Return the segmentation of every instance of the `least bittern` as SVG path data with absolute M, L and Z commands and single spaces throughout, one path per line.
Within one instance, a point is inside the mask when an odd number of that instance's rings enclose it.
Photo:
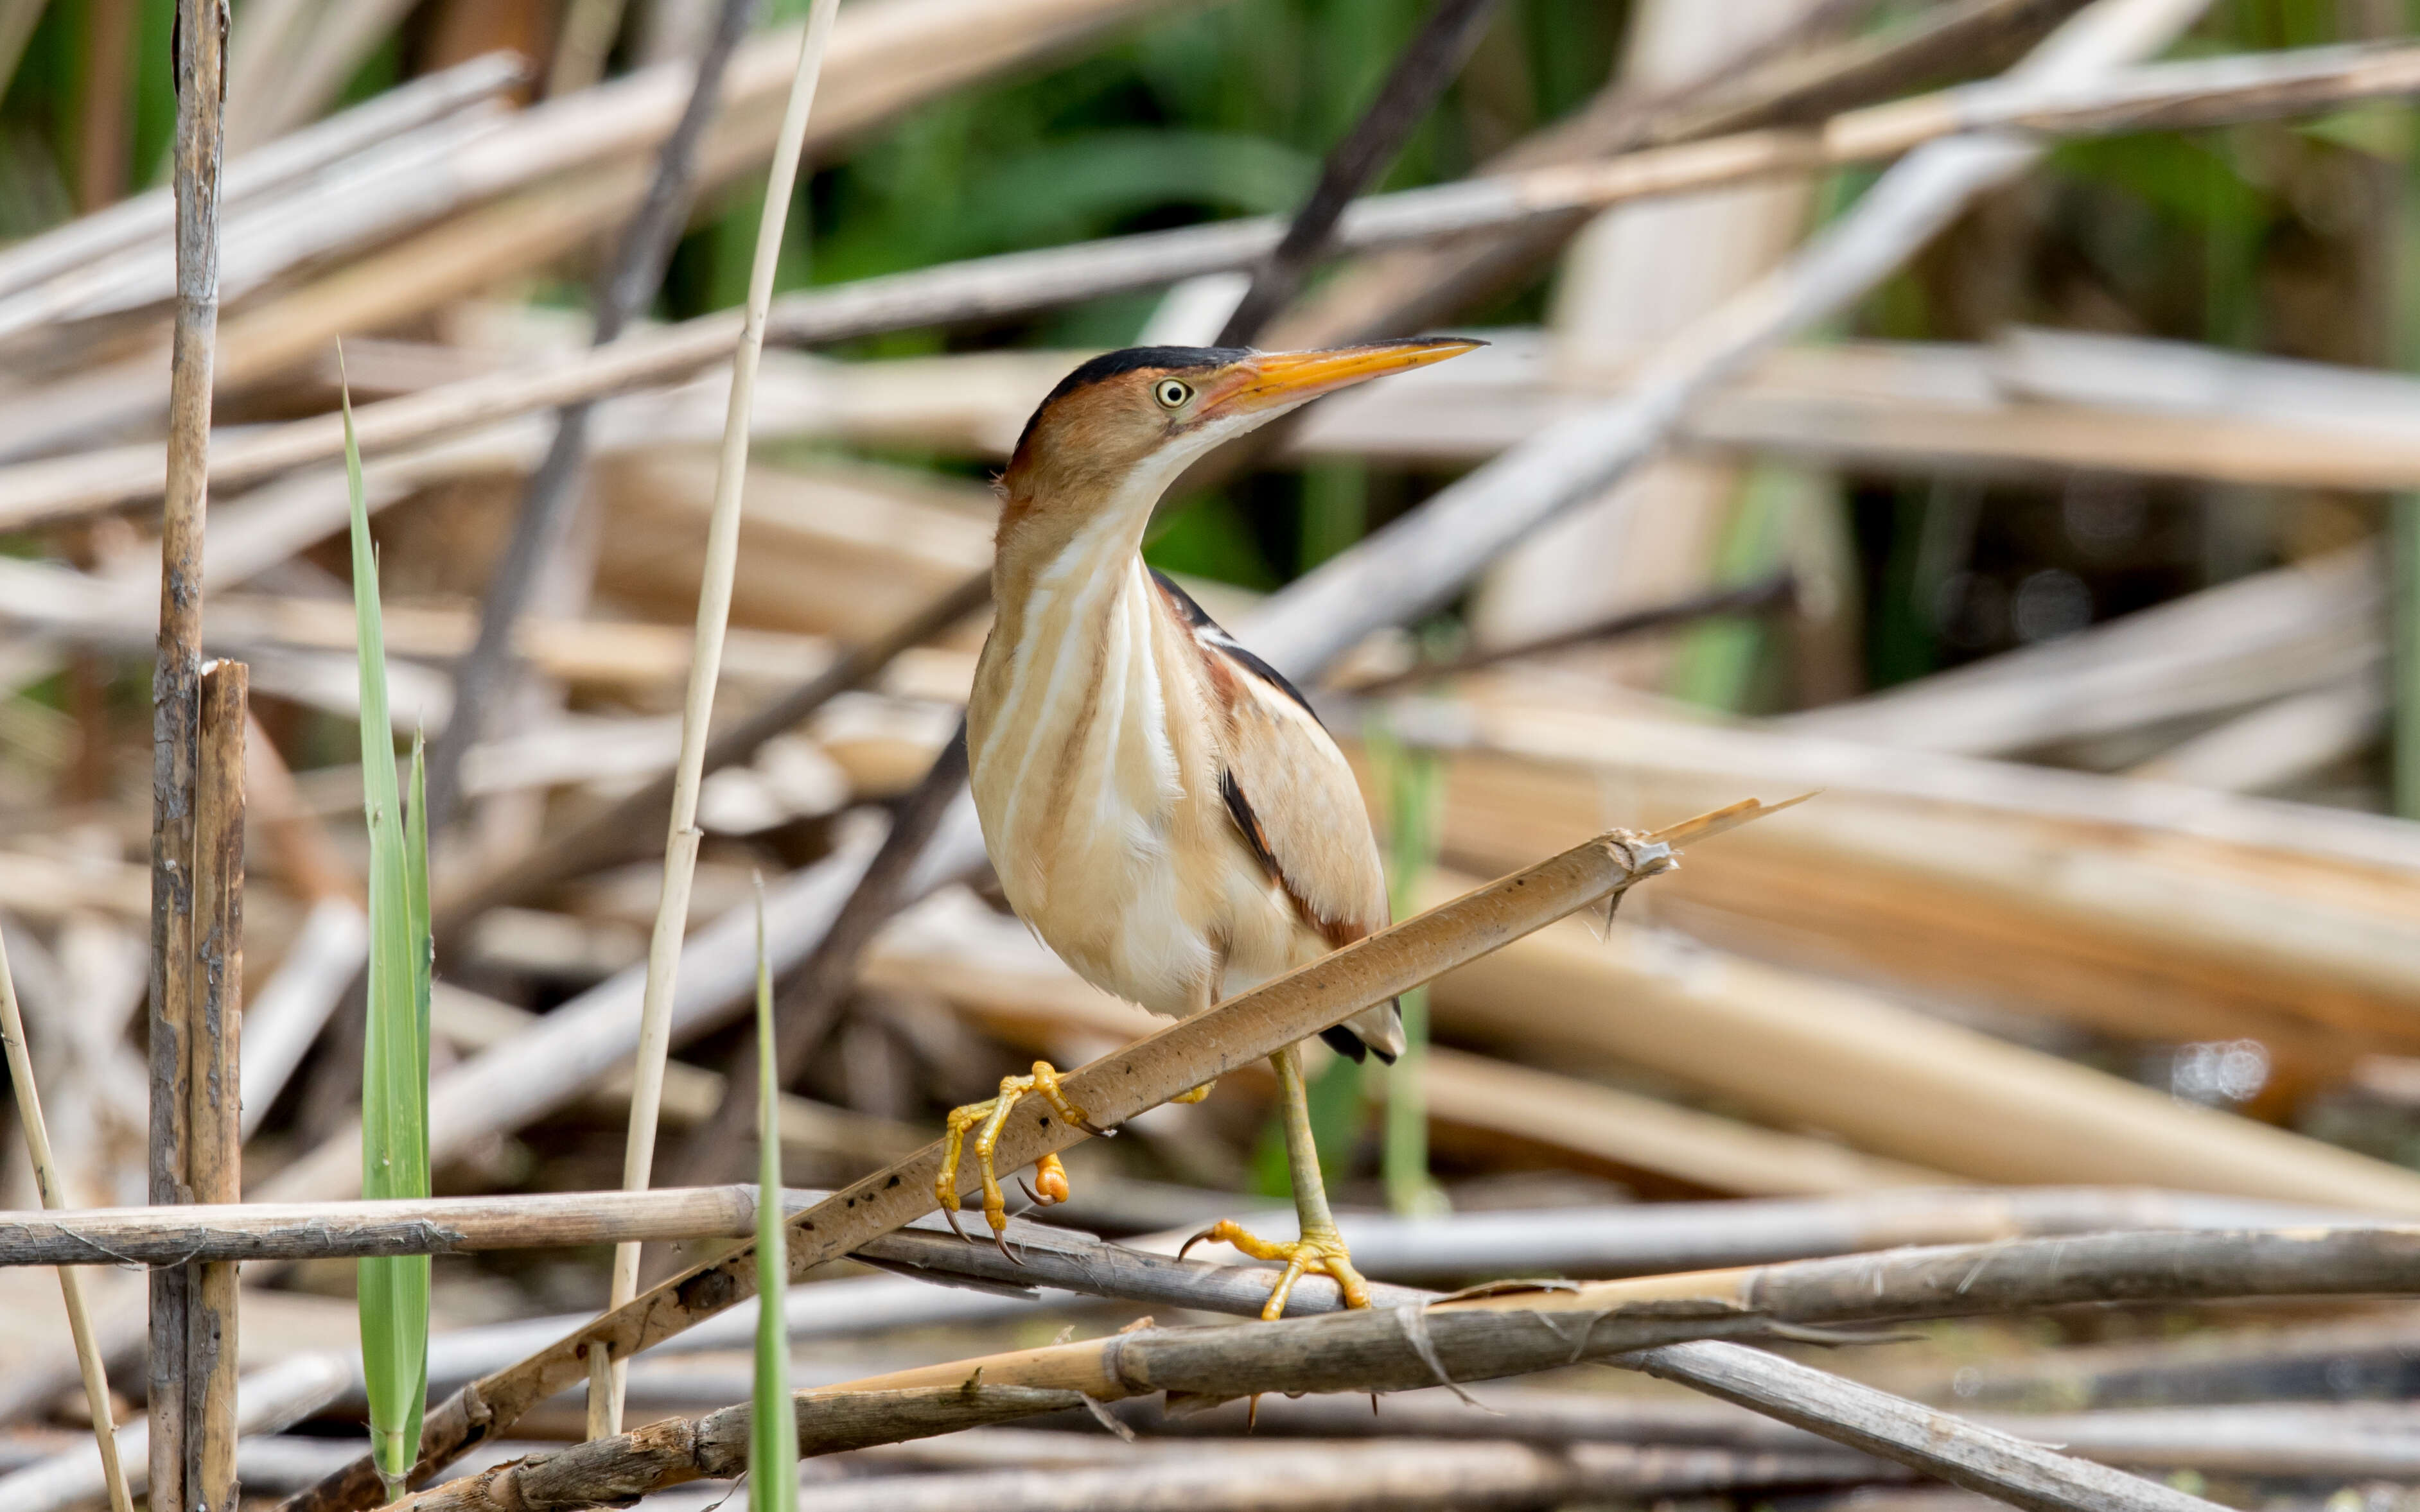
M 1378 851 L 1350 767 L 1300 693 L 1140 557 L 1145 528 L 1161 492 L 1203 453 L 1323 393 L 1472 350 L 1477 342 L 1433 338 L 1291 354 L 1187 347 L 1129 348 L 1084 363 L 1057 386 L 1030 419 L 1004 475 L 994 573 L 996 621 L 979 661 L 967 717 L 970 779 L 987 849 L 1010 905 L 1085 980 L 1162 1015 L 1187 1016 L 1383 928 L 1390 917 Z M 1264 1316 L 1277 1318 L 1302 1273 L 1329 1274 L 1355 1306 L 1368 1299 L 1327 1206 L 1309 1120 L 1299 1046 L 1274 1057 L 1300 1232 L 1294 1242 L 1267 1242 L 1227 1222 L 1201 1235 L 1285 1265 Z M 986 1218 L 997 1239 L 1007 1221 L 991 1153 L 1006 1114 L 1028 1092 L 1043 1095 L 1065 1121 L 1090 1128 L 1046 1062 L 1003 1082 L 998 1099 L 954 1112 L 938 1195 L 946 1212 L 957 1208 L 957 1158 L 973 1128 Z M 1366 1010 L 1322 1038 L 1357 1061 L 1372 1051 L 1391 1061 L 1404 1042 L 1392 1002 Z M 1039 1169 L 1038 1199 L 1064 1196 L 1066 1175 L 1053 1157 Z

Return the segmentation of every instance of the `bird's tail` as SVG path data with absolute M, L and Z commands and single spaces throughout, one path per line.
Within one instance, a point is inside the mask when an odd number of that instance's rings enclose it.
M 1322 1032 L 1321 1039 L 1333 1049 L 1357 1062 L 1363 1061 L 1373 1051 L 1384 1063 L 1393 1064 L 1405 1046 L 1399 1001 L 1391 998 Z

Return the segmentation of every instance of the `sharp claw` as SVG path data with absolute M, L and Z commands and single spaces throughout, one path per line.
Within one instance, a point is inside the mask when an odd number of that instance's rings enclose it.
M 963 1242 L 972 1242 L 971 1239 L 960 1225 L 955 1209 L 942 1208 L 941 1211 L 953 1232 Z
M 1115 1138 L 1118 1131 L 1113 1128 L 1105 1128 L 1095 1125 L 1087 1118 L 1077 1118 L 1072 1120 L 1078 1128 L 1091 1135 L 1103 1138 Z
M 1033 1206 L 1037 1208 L 1046 1207 L 1050 1205 L 1043 1199 L 1021 1173 L 1016 1179 L 1017 1185 Z
M 1215 1227 L 1201 1231 L 1188 1238 L 1180 1248 L 1177 1258 L 1184 1259 L 1194 1245 L 1211 1240 L 1216 1231 Z
M 1003 1230 L 994 1230 L 995 1242 L 1002 1256 L 1012 1263 L 1023 1268 L 1028 1264 L 1014 1253 L 1006 1243 Z

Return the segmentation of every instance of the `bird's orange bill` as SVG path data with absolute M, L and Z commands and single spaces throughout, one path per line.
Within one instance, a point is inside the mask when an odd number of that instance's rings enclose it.
M 1288 406 L 1386 375 L 1432 364 L 1470 351 L 1487 344 L 1462 338 L 1425 338 L 1312 351 L 1258 354 L 1238 363 L 1231 387 L 1213 394 L 1205 409 L 1211 412 L 1248 413 L 1282 405 Z
M 1817 795 L 1814 791 L 1776 803 L 1767 803 L 1755 799 L 1746 799 L 1657 830 L 1646 837 L 1649 841 L 1676 847 L 1710 837 L 1792 807 Z

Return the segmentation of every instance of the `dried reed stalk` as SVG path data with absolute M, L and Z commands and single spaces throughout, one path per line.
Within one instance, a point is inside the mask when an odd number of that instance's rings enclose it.
M 697 639 L 683 712 L 681 749 L 675 767 L 661 893 L 650 944 L 624 1170 L 625 1188 L 643 1189 L 649 1183 L 672 1024 L 672 1009 L 698 849 L 703 838 L 696 812 L 737 563 L 740 502 L 746 477 L 753 393 L 782 242 L 838 0 L 816 0 L 801 40 L 796 71 L 768 176 L 733 375 L 726 423 L 706 538 L 697 616 Z M 600 1348 L 590 1354 L 589 1417 L 593 1438 L 618 1432 L 628 1353 Z M 616 1248 L 608 1313 L 624 1306 L 637 1291 L 640 1246 L 627 1243 Z M 761 898 L 756 923 L 761 943 L 763 924 Z
M 39 1199 L 46 1211 L 64 1208 L 63 1195 L 48 1137 L 12 976 L 7 959 L 5 942 L 0 942 L 0 1051 L 5 1051 L 11 1089 L 33 1167 Z M 96 1339 L 78 1277 L 70 1265 L 61 1262 L 56 1273 L 93 1427 L 95 1444 L 112 1512 L 132 1512 L 131 1497 L 120 1463 L 111 1398 L 100 1342 Z
M 184 1025 L 189 1037 L 186 1127 L 189 1201 L 227 1205 L 241 1200 L 238 1028 L 243 995 L 242 970 L 247 673 L 243 664 L 221 660 L 205 667 L 200 683 L 192 930 L 195 960 Z M 183 1482 L 191 1504 L 207 1512 L 234 1512 L 237 1501 L 238 1268 L 230 1262 L 189 1262 L 186 1372 L 188 1441 Z
M 1359 1010 L 1670 867 L 1671 847 L 1765 812 L 1752 802 L 1649 837 L 1606 836 L 1380 933 L 1069 1075 L 1067 1094 L 1106 1124 L 1114 1123 L 1348 1017 Z M 747 1249 L 666 1283 L 516 1365 L 482 1378 L 431 1413 L 424 1435 L 421 1481 L 474 1442 L 500 1434 L 535 1403 L 585 1376 L 585 1356 L 607 1350 L 624 1359 L 752 1294 L 752 1251 Z M 934 1211 L 939 1144 L 799 1214 L 791 1224 L 793 1274 Z M 1008 1119 L 997 1158 L 1011 1169 L 1082 1137 L 1044 1113 L 1029 1110 Z M 288 1503 L 291 1512 L 359 1512 L 377 1489 L 365 1461 Z
M 1417 1442 L 1234 1446 L 1187 1443 L 1126 1445 L 1058 1434 L 1046 1439 L 1036 1463 L 969 1470 L 818 1478 L 799 1489 L 797 1512 L 955 1512 L 976 1504 L 991 1512 L 1072 1512 L 1080 1508 L 1185 1508 L 1191 1512 L 1334 1512 L 1340 1508 L 1385 1507 L 1389 1512 L 1451 1512 L 1644 1503 L 1848 1488 L 1913 1478 L 1865 1455 L 1823 1445 L 1781 1451 L 1582 1443 L 1551 1450 L 1529 1444 Z
M 163 528 L 161 601 L 153 692 L 153 768 L 149 1131 L 149 1196 L 158 1205 L 192 1198 L 190 1103 L 197 1031 L 191 1015 L 201 995 L 195 887 L 198 863 L 196 789 L 202 733 L 201 582 L 218 293 L 218 205 L 226 8 L 223 0 L 177 0 L 175 187 L 177 212 L 177 284 Z M 197 1506 L 203 1489 L 187 1479 L 194 1455 L 206 1446 L 190 1412 L 191 1275 L 185 1268 L 166 1268 L 151 1277 L 149 1365 L 150 1479 L 154 1500 L 179 1508 Z M 223 1504 L 204 1512 L 232 1512 Z
M 745 1237 L 752 1232 L 755 1209 L 752 1187 L 730 1186 L 651 1191 L 303 1204 L 246 1204 L 173 1209 L 84 1210 L 71 1218 L 51 1219 L 26 1214 L 0 1214 L 0 1264 L 166 1264 L 189 1259 L 207 1262 L 478 1252 L 497 1248 L 576 1246 L 633 1241 Z
M 1460 1399 L 1441 1389 L 1391 1396 L 1376 1415 L 1360 1399 L 1337 1396 L 1237 1402 L 1173 1418 L 1133 1403 L 1116 1412 L 1148 1449 L 1183 1454 L 1189 1445 L 1217 1456 L 1250 1452 L 1235 1439 L 1344 1441 L 1380 1439 L 1508 1440 L 1537 1444 L 1604 1443 L 1720 1448 L 1742 1454 L 1806 1451 L 1824 1441 L 1781 1421 L 1714 1401 L 1669 1399 L 1602 1392 L 1481 1385 Z M 2263 1475 L 2397 1476 L 2420 1461 L 2411 1405 L 2365 1402 L 2309 1404 L 2262 1401 L 2250 1405 L 1978 1415 L 1973 1421 L 2107 1464 Z M 2203 1335 L 2190 1342 L 2198 1350 L 2270 1343 L 2274 1332 L 2261 1329 L 2219 1341 Z M 950 1463 L 947 1443 L 926 1444 L 932 1462 Z M 1968 1386 L 1993 1373 L 1969 1366 Z M 904 1458 L 916 1463 L 916 1446 L 906 1446 Z
M 2100 1512 L 2207 1509 L 2216 1504 L 2164 1484 L 2054 1451 L 2010 1433 L 1931 1412 L 1909 1412 L 1909 1404 L 1884 1392 L 1759 1350 L 1701 1341 L 1652 1349 L 1623 1364 L 1761 1412 L 2005 1503 L 2038 1512 Z
M 2324 1210 L 2126 1188 L 1903 1188 L 1843 1197 L 1751 1200 L 1461 1214 L 1450 1227 L 1354 1213 L 1342 1223 L 1364 1269 L 1382 1276 L 1446 1279 L 1489 1274 L 1632 1275 L 1797 1259 L 1915 1244 L 1955 1244 L 2130 1230 L 2238 1230 L 2284 1226 L 2325 1227 L 2335 1216 Z M 247 1261 L 430 1254 L 750 1235 L 756 1217 L 753 1187 L 734 1186 L 386 1201 L 85 1210 L 67 1214 L 0 1213 L 0 1266 L 161 1263 L 180 1259 Z M 1106 1244 L 1071 1230 L 1020 1223 L 1011 1233 L 1018 1262 L 960 1242 L 934 1220 L 873 1241 L 854 1254 L 939 1278 L 1057 1286 L 1133 1300 L 1187 1304 L 1195 1292 L 1148 1289 L 1147 1276 L 1176 1262 L 1143 1249 Z M 1265 1298 L 1264 1272 L 1244 1269 L 1234 1305 L 1251 1314 Z M 802 1211 L 829 1194 L 793 1190 L 783 1196 L 786 1211 Z M 1311 1276 L 1300 1285 L 1326 1298 L 1314 1311 L 1335 1306 L 1332 1285 Z M 1174 1273 L 1200 1278 L 1210 1271 L 1190 1261 Z

